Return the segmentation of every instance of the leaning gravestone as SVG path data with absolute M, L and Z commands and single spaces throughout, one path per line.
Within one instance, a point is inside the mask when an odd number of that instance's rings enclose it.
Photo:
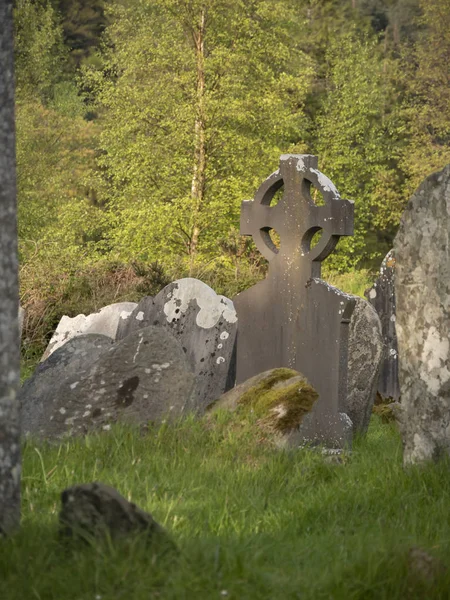
M 351 419 L 353 433 L 363 434 L 367 432 L 377 390 L 381 361 L 383 354 L 383 344 L 380 320 L 375 310 L 367 301 L 358 297 L 356 301 L 356 305 L 351 319 L 349 331 L 348 368 L 348 381 L 346 398 L 342 409 Z
M 196 388 L 192 400 L 192 411 L 202 412 L 209 404 L 234 385 L 235 379 L 235 342 L 237 327 L 237 316 L 232 302 L 228 298 L 218 295 L 206 284 L 194 278 L 185 278 L 169 284 L 154 298 L 146 297 L 142 299 L 128 319 L 120 323 L 117 333 L 117 340 L 122 339 L 137 329 L 151 325 L 163 327 L 178 339 L 196 376 Z
M 28 423 L 28 434 L 50 440 L 72 435 L 81 435 L 96 430 L 109 430 L 113 422 L 124 421 L 140 424 L 180 417 L 190 409 L 195 379 L 181 346 L 171 334 L 160 327 L 148 327 L 133 332 L 101 353 L 98 359 L 85 369 L 64 379 L 60 385 L 44 388 L 43 397 L 35 400 L 43 406 L 40 421 Z
M 73 318 L 66 316 L 62 317 L 40 361 L 45 360 L 57 349 L 74 337 L 83 334 L 95 333 L 107 336 L 114 340 L 120 323 L 126 321 L 137 305 L 136 303 L 130 302 L 123 302 L 105 306 L 98 311 L 87 316 L 80 314 Z
M 234 300 L 239 320 L 239 330 L 237 346 L 237 382 L 240 383 L 257 374 L 272 368 L 289 367 L 302 373 L 319 393 L 319 399 L 310 413 L 301 425 L 305 442 L 320 443 L 340 447 L 351 440 L 349 436 L 348 416 L 342 414 L 346 396 L 347 378 L 348 327 L 355 304 L 354 298 L 320 280 L 321 262 L 333 251 L 341 235 L 351 235 L 353 231 L 353 203 L 340 197 L 333 183 L 317 169 L 317 157 L 309 155 L 282 155 L 279 169 L 260 186 L 253 202 L 243 202 L 241 216 L 241 234 L 252 236 L 259 250 L 269 262 L 268 278 L 240 294 Z M 312 185 L 323 195 L 324 205 L 315 204 L 310 189 Z M 272 228 L 281 236 L 279 251 L 269 237 Z M 284 194 L 276 206 L 269 206 L 276 193 L 284 184 Z M 314 248 L 311 243 L 315 234 L 320 231 L 323 236 Z
M 19 304 L 18 287 L 18 276 L 16 204 L 15 141 L 14 112 L 13 37 L 12 0 L 3 0 L 0 4 L 0 534 L 10 532 L 20 523 L 20 429 L 18 403 L 16 399 L 16 394 L 19 382 L 19 342 L 18 309 Z
M 397 306 L 396 324 L 399 352 L 399 373 L 401 397 L 400 424 L 404 450 L 404 465 L 418 463 L 450 454 L 450 236 L 450 165 L 426 179 L 411 198 L 402 217 L 397 235 L 394 241 L 394 250 L 396 262 L 395 286 Z
M 93 365 L 104 352 L 109 349 L 113 343 L 111 338 L 98 334 L 83 334 L 71 339 L 51 354 L 48 359 L 38 365 L 31 378 L 24 383 L 19 393 L 19 398 L 21 413 L 21 425 L 22 435 L 26 435 L 34 431 L 39 430 L 45 426 L 53 411 L 53 403 L 58 400 L 53 391 L 60 387 L 63 380 L 78 375 Z
M 396 401 L 400 400 L 400 392 L 398 378 L 398 348 L 396 330 L 396 308 L 395 285 L 394 281 L 395 277 L 395 259 L 393 250 L 390 250 L 381 264 L 379 276 L 372 287 L 366 294 L 366 296 L 379 315 L 381 322 L 384 347 L 384 351 L 379 380 L 378 385 L 378 392 L 384 398 Z

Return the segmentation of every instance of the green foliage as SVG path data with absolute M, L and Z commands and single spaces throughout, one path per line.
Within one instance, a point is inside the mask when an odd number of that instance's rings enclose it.
M 423 548 L 435 563 L 439 559 L 448 566 L 450 531 L 448 512 L 450 485 L 448 461 L 405 471 L 402 466 L 400 436 L 393 425 L 383 425 L 373 416 L 367 437 L 357 440 L 352 453 L 342 456 L 342 464 L 332 464 L 318 452 L 303 450 L 280 452 L 261 442 L 259 430 L 250 424 L 231 430 L 224 416 L 214 424 L 191 420 L 173 426 L 149 427 L 147 431 L 117 426 L 110 432 L 67 441 L 60 445 L 26 443 L 23 452 L 21 532 L 9 539 L 0 539 L 0 597 L 9 600 L 40 598 L 64 600 L 86 600 L 153 599 L 212 598 L 334 600 L 424 599 L 443 600 L 448 599 L 449 572 L 437 573 L 430 580 L 408 560 L 412 546 Z M 60 545 L 57 534 L 61 490 L 77 483 L 97 480 L 108 484 L 152 515 L 173 537 L 181 551 L 178 561 L 168 562 L 153 549 L 146 548 L 139 537 L 131 537 L 122 544 L 97 544 L 72 548 Z
M 282 152 L 319 153 L 321 169 L 335 182 L 342 196 L 355 200 L 356 218 L 355 237 L 341 240 L 338 253 L 327 260 L 323 270 L 326 279 L 361 295 L 370 270 L 375 270 L 391 244 L 403 209 L 411 193 L 424 177 L 450 162 L 449 84 L 450 80 L 450 8 L 448 0 L 181 0 L 117 0 L 106 4 L 101 0 L 17 0 L 15 7 L 18 191 L 22 299 L 40 298 L 39 309 L 32 303 L 37 340 L 47 339 L 41 326 L 46 320 L 45 297 L 58 315 L 63 309 L 50 291 L 59 275 L 63 283 L 68 273 L 81 280 L 87 268 L 102 273 L 105 264 L 116 263 L 125 271 L 133 264 L 149 270 L 156 262 L 164 280 L 188 276 L 201 278 L 218 292 L 231 297 L 264 277 L 268 266 L 251 241 L 238 236 L 240 201 L 252 198 L 259 184 L 276 168 Z M 106 285 L 105 303 L 114 302 L 115 292 Z M 91 305 L 80 298 L 80 311 Z M 142 289 L 156 289 L 142 282 Z
M 404 167 L 410 177 L 408 192 L 412 193 L 422 180 L 424 176 L 442 168 L 450 162 L 450 116 L 448 108 L 450 103 L 450 6 L 448 0 L 431 0 L 420 2 L 423 13 L 420 22 L 422 29 L 415 45 L 405 50 L 403 58 L 404 72 L 403 82 L 406 89 L 404 107 L 406 122 L 410 139 L 408 150 L 404 157 Z
M 355 235 L 340 242 L 340 251 L 328 261 L 329 266 L 340 269 L 354 268 L 371 259 L 380 260 L 389 248 L 379 243 L 374 251 L 368 243 L 375 226 L 381 235 L 398 221 L 402 204 L 397 198 L 397 156 L 400 135 L 396 129 L 397 115 L 391 104 L 394 99 L 392 86 L 388 85 L 390 64 L 380 51 L 377 38 L 369 33 L 353 28 L 333 39 L 327 54 L 328 68 L 328 91 L 322 110 L 317 119 L 317 147 L 322 169 L 336 184 L 342 196 L 355 201 Z M 393 196 L 387 211 L 384 208 L 387 192 Z
M 206 3 L 202 63 L 200 69 L 195 42 L 203 5 L 178 2 L 129 3 L 113 6 L 103 73 L 91 70 L 86 76 L 90 86 L 97 87 L 98 107 L 102 129 L 98 162 L 103 186 L 101 191 L 108 209 L 111 250 L 123 259 L 153 260 L 162 256 L 168 262 L 191 256 L 195 228 L 199 230 L 198 251 L 207 259 L 217 255 L 217 239 L 226 236 L 231 224 L 237 223 L 241 198 L 251 196 L 259 183 L 276 165 L 280 153 L 298 146 L 300 133 L 305 123 L 304 104 L 312 73 L 311 62 L 292 42 L 286 22 L 292 23 L 292 13 L 288 2 L 245 2 L 234 0 Z M 192 195 L 199 162 L 197 140 L 199 126 L 202 130 L 205 167 L 200 205 Z M 197 90 L 204 77 L 201 97 Z
M 58 17 L 49 1 L 37 2 L 30 0 L 17 0 L 14 11 L 15 35 L 15 60 L 16 94 L 20 97 L 38 97 L 44 101 L 49 99 L 52 94 L 53 86 L 60 80 L 67 54 L 67 50 L 63 43 L 62 29 Z

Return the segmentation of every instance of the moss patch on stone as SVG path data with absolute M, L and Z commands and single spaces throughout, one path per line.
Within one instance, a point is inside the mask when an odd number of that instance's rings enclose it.
M 260 424 L 280 433 L 284 433 L 296 429 L 301 423 L 305 415 L 310 412 L 319 395 L 305 378 L 293 369 L 281 368 L 275 370 L 258 384 L 243 394 L 238 403 L 241 414 L 250 411 L 260 420 Z M 278 387 L 276 385 L 294 377 L 298 379 L 292 384 Z
M 397 418 L 393 408 L 395 404 L 391 403 L 384 403 L 380 404 L 377 404 L 373 406 L 372 412 L 380 417 L 382 422 L 385 423 L 396 422 Z

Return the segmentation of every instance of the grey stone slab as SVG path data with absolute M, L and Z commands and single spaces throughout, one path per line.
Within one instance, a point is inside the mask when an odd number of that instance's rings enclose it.
M 74 435 L 80 435 L 96 430 L 108 431 L 113 423 L 120 421 L 138 424 L 145 424 L 150 421 L 158 423 L 184 415 L 189 409 L 195 382 L 194 374 L 180 345 L 170 333 L 162 328 L 152 326 L 132 332 L 122 340 L 114 344 L 86 369 L 62 382 L 60 386 L 47 390 L 45 404 L 52 407 L 48 420 L 29 432 L 35 436 L 51 439 Z
M 450 223 L 450 165 L 439 172 L 433 174 L 424 181 L 409 201 L 401 220 L 400 227 L 394 242 L 394 252 L 396 260 L 395 282 L 396 300 L 396 325 L 399 353 L 399 375 L 401 395 L 400 427 L 403 440 L 404 454 L 404 464 L 420 463 L 450 454 Z
M 20 524 L 20 434 L 18 405 L 16 395 L 19 384 L 19 371 L 20 365 L 18 311 L 19 302 L 18 289 L 17 218 L 16 197 L 14 94 L 13 58 L 14 54 L 13 37 L 13 0 L 1 0 L 0 5 L 0 366 L 0 533 L 9 533 Z
M 386 256 L 381 264 L 379 276 L 372 287 L 366 294 L 367 299 L 374 307 L 380 317 L 384 346 L 384 350 L 378 385 L 378 391 L 383 398 L 396 400 L 397 402 L 400 398 L 400 390 L 398 378 L 398 347 L 396 329 L 395 264 L 395 257 L 392 249 Z
M 55 403 L 58 399 L 53 392 L 60 387 L 62 381 L 78 375 L 90 367 L 104 353 L 111 348 L 113 341 L 109 337 L 98 334 L 84 334 L 71 339 L 52 353 L 46 360 L 38 365 L 31 378 L 24 383 L 18 395 L 21 411 L 21 424 L 22 434 L 26 435 L 45 427 L 53 412 Z
M 282 155 L 279 169 L 260 186 L 253 202 L 243 202 L 241 214 L 241 234 L 252 235 L 259 250 L 269 261 L 268 278 L 240 294 L 234 300 L 239 320 L 239 329 L 237 345 L 237 382 L 241 383 L 254 375 L 272 368 L 288 367 L 303 373 L 320 394 L 309 421 L 314 424 L 308 434 L 308 440 L 313 436 L 318 443 L 334 445 L 336 439 L 344 439 L 348 432 L 347 426 L 339 416 L 346 397 L 347 378 L 348 327 L 355 304 L 354 298 L 329 285 L 320 278 L 321 263 L 334 249 L 341 235 L 350 235 L 353 231 L 353 202 L 342 200 L 331 181 L 317 170 L 317 157 L 306 155 Z M 323 195 L 324 205 L 315 204 L 310 190 L 312 185 Z M 276 248 L 269 237 L 272 228 L 280 235 L 280 249 Z M 275 194 L 284 184 L 284 194 L 276 205 L 270 206 Z M 314 247 L 311 243 L 314 235 L 322 230 L 322 237 Z
M 356 305 L 350 323 L 348 359 L 348 377 L 347 396 L 342 410 L 351 418 L 353 433 L 365 434 L 368 428 L 377 391 L 381 361 L 383 354 L 383 343 L 380 319 L 375 310 L 368 302 L 356 296 Z
M 114 340 L 116 335 L 119 324 L 126 321 L 137 305 L 135 302 L 122 302 L 109 305 L 102 308 L 98 311 L 87 316 L 83 314 L 78 315 L 72 318 L 64 315 L 61 319 L 40 361 L 45 360 L 58 348 L 74 337 L 83 334 L 94 333 L 107 336 Z
M 214 400 L 234 385 L 235 377 L 235 343 L 237 328 L 237 318 L 233 303 L 228 298 L 218 295 L 206 284 L 194 278 L 186 278 L 174 282 L 165 287 L 155 298 L 149 297 L 142 299 L 127 321 L 119 325 L 117 339 L 122 339 L 131 332 L 150 325 L 162 327 L 169 331 L 179 341 L 196 376 L 196 388 L 193 396 L 191 410 L 201 412 Z

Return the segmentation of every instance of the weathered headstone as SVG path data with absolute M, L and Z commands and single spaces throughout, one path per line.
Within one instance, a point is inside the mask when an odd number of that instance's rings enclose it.
M 404 464 L 419 463 L 450 454 L 450 221 L 450 165 L 426 179 L 411 198 L 401 219 L 399 230 L 394 241 L 394 252 L 396 260 L 395 285 L 397 309 L 396 320 L 399 354 L 399 375 L 401 396 L 400 425 L 404 450 Z
M 353 234 L 353 203 L 340 197 L 333 183 L 317 169 L 317 157 L 309 155 L 282 155 L 279 169 L 260 186 L 253 202 L 243 202 L 241 216 L 241 234 L 252 236 L 259 250 L 270 263 L 267 279 L 238 295 L 234 300 L 239 320 L 239 329 L 237 345 L 237 382 L 240 383 L 261 372 L 278 367 L 289 367 L 304 374 L 319 394 L 319 399 L 303 425 L 305 441 L 333 446 L 348 442 L 348 418 L 343 418 L 341 413 L 345 401 L 347 381 L 348 326 L 355 304 L 354 299 L 320 279 L 321 263 L 334 249 L 340 236 Z M 310 191 L 311 184 L 323 195 L 324 205 L 315 204 Z M 281 236 L 279 251 L 269 237 L 272 228 Z M 284 194 L 275 206 L 269 206 L 276 193 L 284 184 Z M 322 230 L 322 237 L 315 247 L 311 245 L 314 235 Z
M 342 410 L 351 418 L 353 433 L 366 434 L 368 427 L 376 395 L 381 361 L 383 354 L 383 344 L 380 320 L 374 308 L 365 300 L 358 297 L 356 301 L 356 305 L 351 319 L 349 333 L 348 368 L 348 377 L 347 394 Z
M 105 352 L 112 346 L 113 342 L 109 337 L 98 334 L 82 334 L 71 339 L 52 353 L 46 360 L 38 365 L 31 378 L 24 383 L 18 395 L 21 412 L 21 431 L 23 436 L 35 431 L 38 431 L 45 426 L 54 409 L 53 403 L 57 400 L 55 392 L 64 380 L 76 376 L 90 368 L 98 359 Z
M 47 439 L 56 439 L 71 435 L 81 435 L 96 430 L 109 430 L 113 422 L 122 421 L 145 425 L 148 421 L 159 423 L 163 420 L 177 418 L 185 414 L 190 408 L 195 379 L 184 352 L 175 338 L 163 328 L 150 326 L 133 332 L 121 341 L 115 343 L 87 368 L 64 379 L 59 386 L 50 387 L 44 390 L 44 402 L 39 398 L 35 401 L 42 404 L 45 417 L 36 422 L 29 422 L 28 434 Z
M 63 345 L 69 340 L 76 336 L 83 334 L 95 333 L 107 336 L 114 340 L 116 335 L 119 324 L 126 321 L 137 305 L 135 302 L 123 302 L 105 306 L 98 311 L 87 316 L 80 314 L 73 318 L 66 316 L 62 317 L 41 359 L 42 362 L 47 359 L 55 350 Z
M 20 435 L 18 403 L 16 397 L 19 380 L 19 342 L 18 311 L 19 302 L 18 289 L 18 275 L 16 207 L 15 140 L 14 111 L 13 42 L 12 0 L 1 0 L 0 5 L 0 534 L 10 532 L 20 523 Z
M 386 256 L 381 264 L 379 276 L 372 287 L 366 294 L 368 300 L 376 310 L 379 316 L 381 321 L 384 350 L 378 385 L 378 391 L 383 398 L 390 399 L 398 401 L 400 397 L 400 391 L 398 379 L 398 348 L 396 330 L 396 308 L 395 285 L 394 279 L 395 273 L 395 257 L 392 249 Z
M 218 295 L 206 284 L 194 278 L 186 278 L 174 282 L 165 287 L 155 298 L 149 297 L 143 298 L 128 319 L 119 325 L 116 339 L 122 339 L 137 329 L 151 325 L 163 327 L 174 335 L 183 348 L 196 377 L 196 388 L 192 400 L 191 410 L 201 412 L 209 404 L 234 385 L 235 379 L 235 342 L 237 327 L 237 316 L 232 302 L 228 298 Z

